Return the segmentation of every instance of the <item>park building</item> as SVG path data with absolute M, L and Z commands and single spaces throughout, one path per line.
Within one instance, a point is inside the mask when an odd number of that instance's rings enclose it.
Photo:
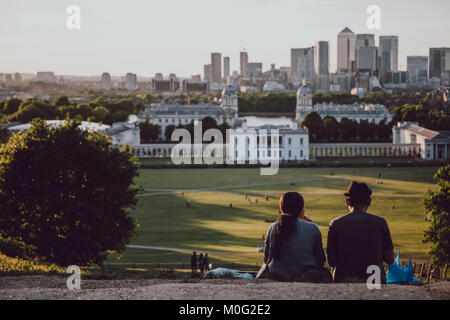
M 317 112 L 322 119 L 328 116 L 332 116 L 339 122 L 344 118 L 357 121 L 366 120 L 370 122 L 378 123 L 383 120 L 390 122 L 393 116 L 387 109 L 385 106 L 377 104 L 353 104 L 349 105 L 325 104 L 327 103 L 313 105 L 312 98 L 312 92 L 304 79 L 302 86 L 301 84 L 297 92 L 296 120 L 301 123 L 309 112 Z
M 161 128 L 161 137 L 162 139 L 165 135 L 166 128 L 170 125 L 176 126 L 181 125 L 187 125 L 193 122 L 199 121 L 208 116 L 216 120 L 218 124 L 226 123 L 230 126 L 233 126 L 238 116 L 238 99 L 236 91 L 232 86 L 227 86 L 222 92 L 222 100 L 221 105 L 210 103 L 204 103 L 193 105 L 184 105 L 173 103 L 163 103 L 155 105 L 141 112 L 138 116 L 138 122 L 148 122 L 152 124 L 159 125 Z
M 228 159 L 234 162 L 241 163 L 246 163 L 270 161 L 296 161 L 309 160 L 309 135 L 307 130 L 303 128 L 299 128 L 297 121 L 288 121 L 289 123 L 278 125 L 267 124 L 256 126 L 248 125 L 247 120 L 243 119 L 238 121 L 228 139 L 229 146 Z
M 393 128 L 393 144 L 404 144 L 419 145 L 419 158 L 425 160 L 445 160 L 450 159 L 450 130 L 436 131 L 421 127 L 415 122 L 400 122 L 395 126 Z

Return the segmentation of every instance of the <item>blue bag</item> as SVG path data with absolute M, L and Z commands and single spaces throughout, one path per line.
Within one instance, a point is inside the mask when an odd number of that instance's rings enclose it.
M 397 256 L 394 262 L 390 265 L 387 273 L 386 274 L 386 280 L 387 284 L 422 284 L 421 280 L 414 277 L 412 270 L 411 258 L 409 258 L 409 265 L 406 267 L 399 264 L 399 250 Z

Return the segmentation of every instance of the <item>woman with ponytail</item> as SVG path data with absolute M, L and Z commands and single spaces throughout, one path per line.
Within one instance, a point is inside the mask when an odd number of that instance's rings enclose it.
M 271 225 L 267 233 L 264 254 L 264 265 L 259 274 L 261 274 L 264 267 L 268 275 L 276 279 L 293 280 L 299 278 L 304 270 L 315 268 L 322 268 L 325 261 L 325 256 L 322 243 L 322 237 L 318 226 L 314 223 L 303 220 L 305 212 L 303 196 L 296 192 L 287 192 L 282 195 L 279 202 L 280 212 L 277 222 Z

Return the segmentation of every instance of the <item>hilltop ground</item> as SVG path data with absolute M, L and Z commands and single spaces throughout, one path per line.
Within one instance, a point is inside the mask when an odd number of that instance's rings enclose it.
M 202 280 L 195 283 L 185 283 L 175 280 L 148 279 L 140 280 L 81 280 L 81 290 L 68 290 L 66 286 L 66 276 L 22 276 L 20 277 L 0 277 L 0 299 L 101 299 L 133 299 L 165 300 L 169 299 L 182 300 L 254 300 L 278 300 L 341 299 L 366 300 L 370 299 L 385 300 L 403 299 L 412 300 L 450 300 L 450 282 L 441 282 L 423 286 L 384 285 L 380 290 L 369 290 L 365 284 L 322 284 L 300 283 L 283 283 L 266 280 Z

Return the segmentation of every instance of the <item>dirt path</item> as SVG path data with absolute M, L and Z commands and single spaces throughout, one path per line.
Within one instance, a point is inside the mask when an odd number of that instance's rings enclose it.
M 196 300 L 236 300 L 259 299 L 263 300 L 344 299 L 389 299 L 450 300 L 450 281 L 422 286 L 404 286 L 392 285 L 384 286 L 379 290 L 368 290 L 365 284 L 320 284 L 298 283 L 283 283 L 264 280 L 257 281 L 237 280 L 202 280 L 196 283 L 183 283 L 179 280 L 148 279 L 144 280 L 82 280 L 82 290 L 68 290 L 66 286 L 66 277 L 58 276 L 22 276 L 18 277 L 0 277 L 0 299 L 121 299 Z

